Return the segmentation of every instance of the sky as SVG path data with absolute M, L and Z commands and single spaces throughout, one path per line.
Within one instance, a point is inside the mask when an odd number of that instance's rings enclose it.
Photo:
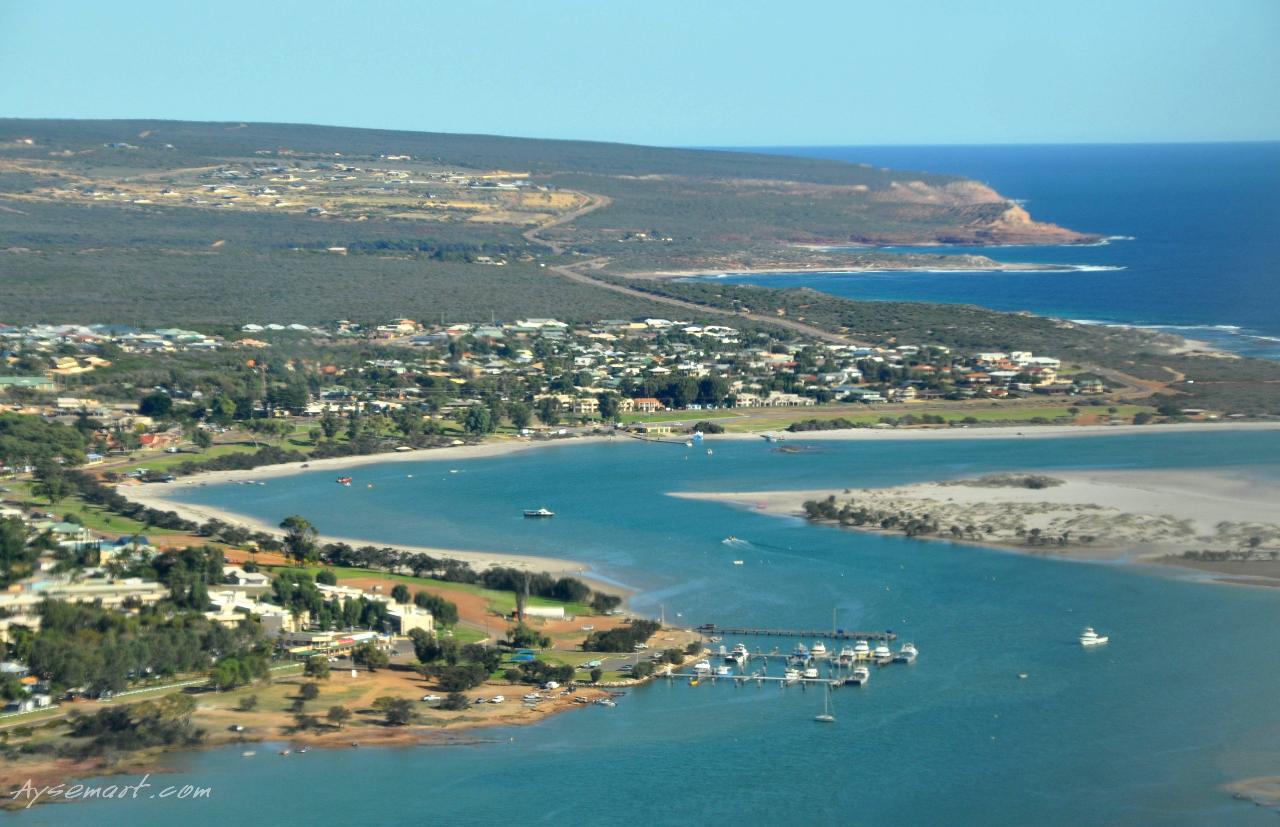
M 603 140 L 662 145 L 738 146 L 1280 140 L 1280 0 L 843 0 L 839 2 L 613 2 L 381 0 L 305 0 L 177 2 L 170 0 L 0 0 L 0 116 L 302 122 L 350 126 Z

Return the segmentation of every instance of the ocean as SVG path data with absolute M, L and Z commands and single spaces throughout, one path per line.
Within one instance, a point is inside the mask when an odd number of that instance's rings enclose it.
M 385 541 L 545 554 L 583 561 L 603 576 L 641 588 L 632 609 L 692 626 L 703 622 L 808 628 L 841 628 L 893 629 L 922 650 L 917 664 L 877 670 L 869 686 L 832 693 L 835 725 L 813 723 L 823 704 L 818 691 L 658 682 L 629 692 L 616 707 L 573 711 L 532 727 L 480 731 L 468 746 L 325 750 L 282 758 L 267 744 L 247 759 L 236 748 L 173 755 L 165 783 L 213 786 L 211 800 L 100 801 L 36 808 L 13 817 L 17 825 L 210 825 L 252 820 L 271 825 L 403 821 L 466 825 L 512 820 L 539 825 L 586 819 L 680 823 L 728 820 L 743 824 L 1126 825 L 1273 824 L 1276 814 L 1230 798 L 1220 785 L 1280 769 L 1280 647 L 1276 646 L 1277 591 L 1201 583 L 1163 569 L 1148 572 L 1124 565 L 1073 563 L 943 543 L 850 532 L 717 504 L 666 497 L 670 491 L 717 491 L 883 485 L 1015 469 L 1221 468 L 1245 476 L 1280 479 L 1280 432 L 1184 433 L 974 440 L 813 442 L 806 453 L 780 453 L 763 441 L 706 441 L 712 449 L 632 442 L 554 446 L 504 457 L 360 466 L 353 487 L 336 486 L 332 469 L 269 480 L 265 486 L 216 485 L 174 492 L 181 498 L 270 520 L 301 512 L 327 533 Z M 1112 635 L 1110 646 L 1087 652 L 1075 640 L 1086 624 Z M 521 509 L 545 505 L 558 512 L 555 520 L 524 521 Z M 792 646 L 793 641 L 747 640 L 750 647 Z
M 914 248 L 929 252 L 974 252 L 1002 261 L 1078 265 L 1073 272 L 1013 273 L 920 272 L 879 274 L 732 276 L 729 281 L 777 287 L 809 287 L 844 297 L 874 300 L 910 300 L 975 304 L 999 310 L 1022 310 L 1069 319 L 1158 327 L 1244 355 L 1280 359 L 1280 143 L 1221 144 L 752 148 L 759 151 L 833 158 L 894 168 L 958 174 L 990 184 L 1001 193 L 1024 204 L 1035 219 L 1110 237 L 1107 243 L 1092 247 Z

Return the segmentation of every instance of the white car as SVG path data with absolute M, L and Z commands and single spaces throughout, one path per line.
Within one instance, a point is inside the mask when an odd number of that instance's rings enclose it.
M 437 702 L 443 699 L 442 697 L 434 694 L 429 694 L 422 697 L 421 700 L 423 702 Z
M 497 704 L 505 702 L 505 696 L 501 695 L 497 695 L 490 699 L 489 703 Z

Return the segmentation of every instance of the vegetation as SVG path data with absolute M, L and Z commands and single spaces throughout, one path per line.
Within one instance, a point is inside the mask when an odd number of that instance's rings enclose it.
M 613 652 L 628 652 L 633 650 L 636 644 L 645 642 L 662 627 L 658 622 L 644 619 L 637 619 L 628 625 L 605 631 L 593 631 L 583 643 L 583 650 L 588 651 Z

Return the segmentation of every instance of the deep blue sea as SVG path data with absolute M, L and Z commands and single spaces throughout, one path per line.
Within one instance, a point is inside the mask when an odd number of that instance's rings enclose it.
M 1220 785 L 1239 778 L 1280 773 L 1280 592 L 1209 584 L 1120 565 L 1070 563 L 970 547 L 848 532 L 713 503 L 672 498 L 666 492 L 883 485 L 1017 468 L 1208 468 L 1273 480 L 1280 477 L 1280 431 L 947 441 L 820 442 L 808 453 L 782 454 L 763 441 L 707 441 L 714 451 L 633 442 L 555 446 L 505 457 L 362 465 L 351 488 L 333 485 L 333 470 L 270 480 L 265 486 L 222 485 L 184 490 L 180 497 L 272 520 L 302 512 L 328 533 L 379 540 L 556 555 L 582 561 L 601 574 L 640 588 L 634 610 L 683 622 L 830 628 L 833 609 L 842 628 L 895 629 L 922 649 L 916 665 L 877 670 L 868 688 L 833 692 L 835 725 L 814 724 L 822 696 L 812 690 L 656 683 L 630 692 L 615 709 L 588 707 L 527 728 L 483 732 L 477 745 L 322 751 L 282 758 L 266 745 L 250 759 L 231 749 L 172 756 L 169 782 L 213 786 L 212 801 L 97 802 L 38 808 L 13 817 L 19 825 L 150 825 L 408 823 L 461 825 L 505 823 L 558 824 L 599 820 L 652 823 L 987 825 L 1272 825 L 1277 815 L 1231 799 Z M 1075 641 L 1085 624 L 1112 634 L 1110 646 L 1086 652 Z M 520 509 L 543 504 L 558 512 L 554 521 L 524 521 Z M 730 534 L 745 541 L 732 549 L 721 542 Z
M 1082 265 L 1093 269 L 1064 273 L 906 273 L 827 275 L 808 274 L 730 277 L 730 281 L 769 286 L 805 286 L 850 298 L 970 303 L 1002 310 L 1023 310 L 1070 319 L 1157 326 L 1246 355 L 1280 359 L 1280 143 L 1244 144 L 971 146 L 768 148 L 759 151 L 832 158 L 900 169 L 959 174 L 990 184 L 1001 193 L 1024 203 L 1035 219 L 1116 238 L 1099 247 L 920 248 L 930 252 L 975 252 L 1003 261 Z

